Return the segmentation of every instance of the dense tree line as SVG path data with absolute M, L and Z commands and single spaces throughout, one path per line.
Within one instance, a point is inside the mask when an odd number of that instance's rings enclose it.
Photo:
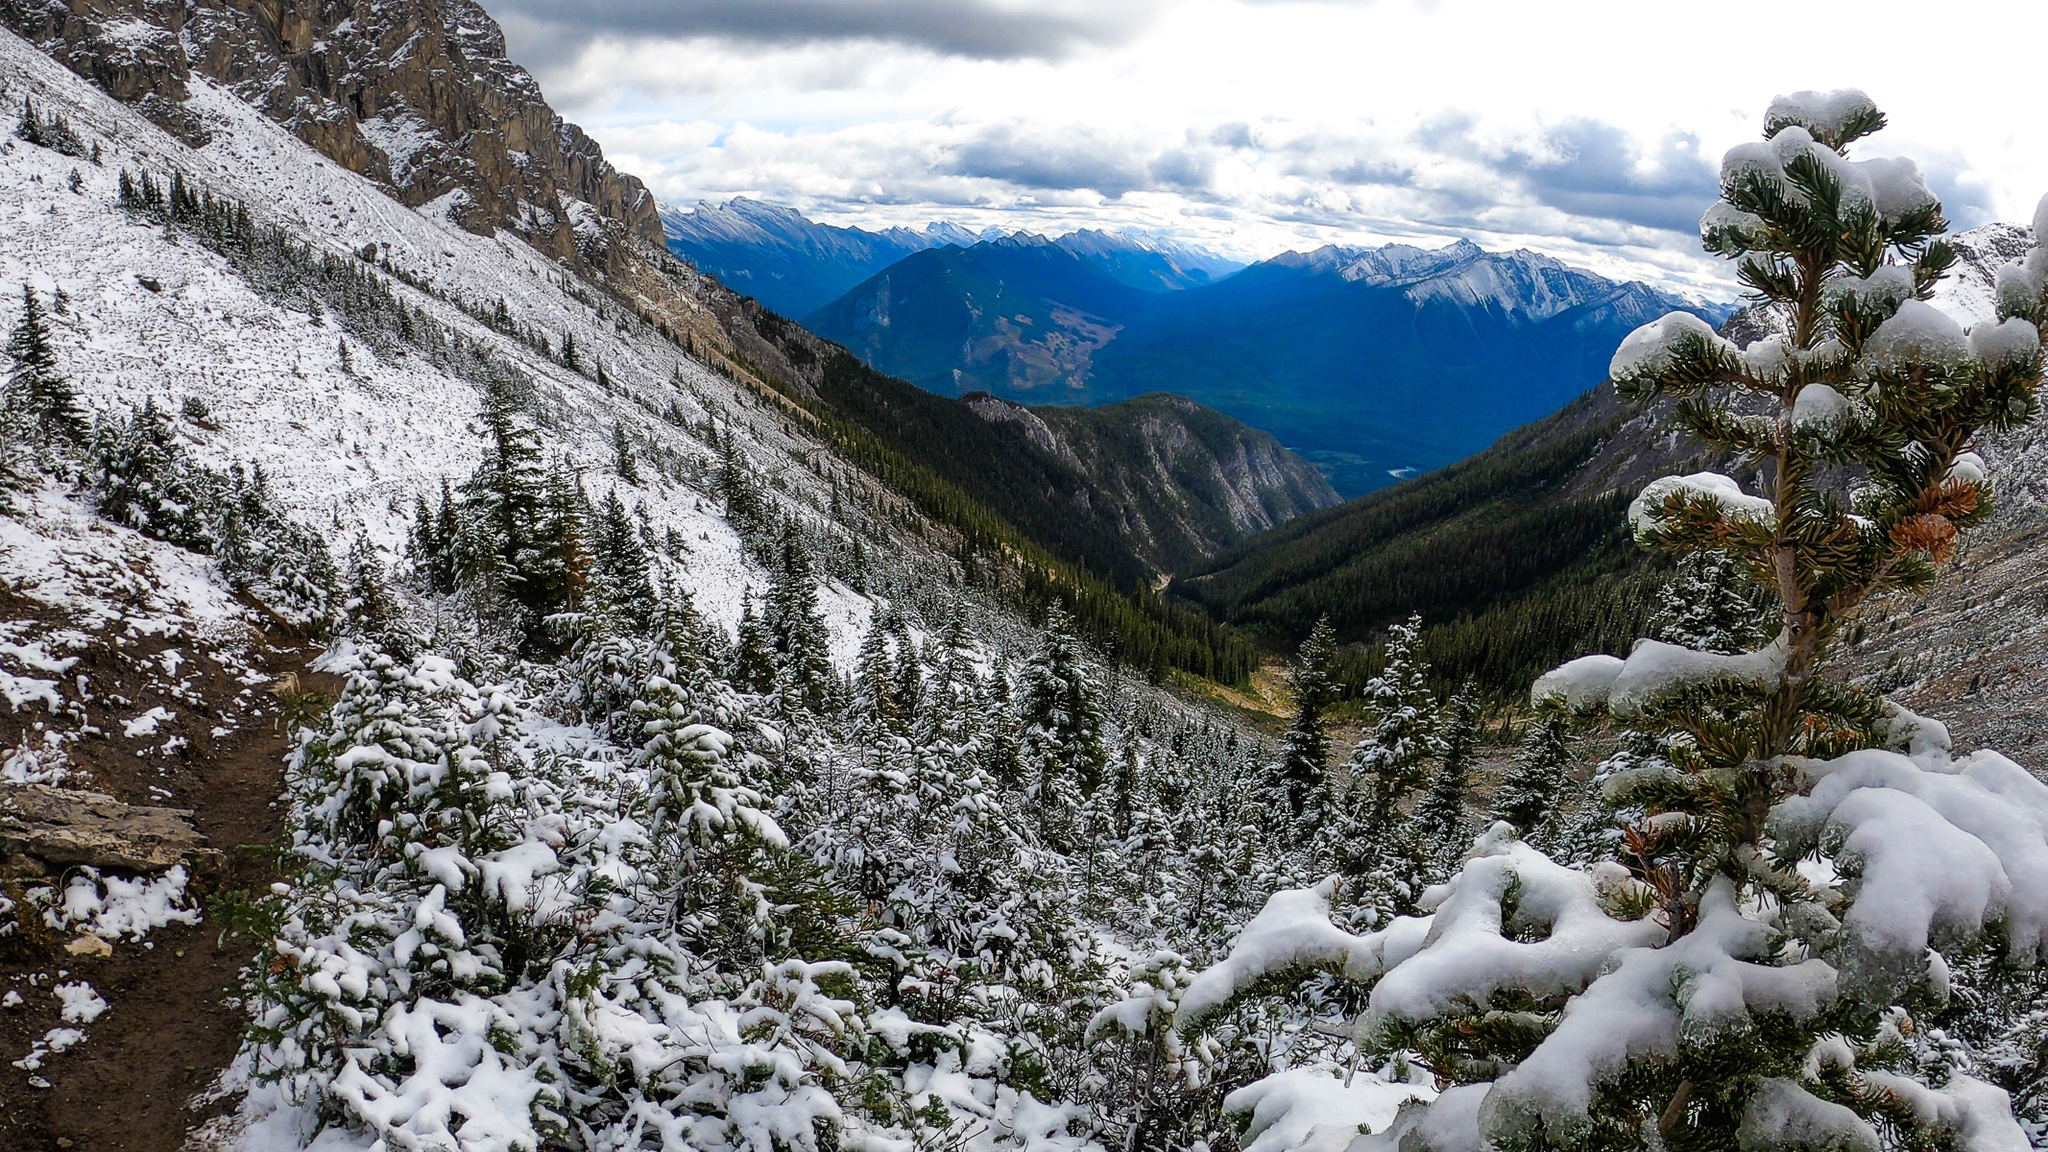
M 1518 693 L 1528 680 L 1573 651 L 1611 648 L 1640 634 L 1662 575 L 1656 562 L 1633 547 L 1620 521 L 1626 495 L 1575 496 L 1566 487 L 1619 422 L 1609 421 L 1574 432 L 1580 414 L 1570 408 L 1551 421 L 1513 435 L 1486 453 L 1401 485 L 1290 522 L 1223 553 L 1201 571 L 1175 580 L 1168 591 L 1279 647 L 1298 642 L 1318 619 L 1328 618 L 1341 645 L 1377 645 L 1387 628 L 1418 612 L 1427 624 L 1420 642 L 1444 688 L 1471 678 L 1493 696 Z M 1350 696 L 1380 667 L 1378 651 L 1350 648 L 1340 657 L 1337 676 Z

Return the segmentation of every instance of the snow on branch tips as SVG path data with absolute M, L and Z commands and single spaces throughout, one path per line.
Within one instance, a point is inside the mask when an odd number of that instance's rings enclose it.
M 1690 517 L 1712 518 L 1732 528 L 1737 521 L 1747 521 L 1752 526 L 1767 527 L 1774 520 L 1776 509 L 1771 500 L 1744 494 L 1736 481 L 1722 474 L 1702 472 L 1684 476 L 1666 476 L 1647 485 L 1628 508 L 1628 522 L 1639 540 L 1654 539 L 1667 520 L 1681 525 Z
M 1544 1009 L 1583 989 L 1620 948 L 1661 942 L 1666 931 L 1653 921 L 1619 919 L 1608 910 L 1633 885 L 1625 870 L 1615 865 L 1583 871 L 1559 865 L 1517 839 L 1511 826 L 1498 823 L 1478 841 L 1462 872 L 1424 898 L 1436 908 L 1418 949 L 1406 957 L 1384 956 L 1388 963 L 1355 1027 L 1360 1049 L 1387 1053 L 1410 1045 L 1431 1046 L 1417 1031 L 1434 1022 L 1449 1020 L 1453 1032 L 1471 1026 L 1468 1019 L 1502 1011 Z
M 1370 979 L 1413 954 L 1421 945 L 1429 924 L 1428 918 L 1398 918 L 1387 928 L 1361 937 L 1344 931 L 1330 923 L 1330 906 L 1339 882 L 1334 876 L 1311 888 L 1275 892 L 1258 915 L 1246 926 L 1228 956 L 1196 977 L 1180 998 L 1176 1019 L 1182 1027 L 1194 1027 L 1228 1007 L 1232 1001 L 1270 980 L 1317 970 L 1335 971 L 1353 980 Z
M 1535 704 L 1558 698 L 1575 712 L 1603 706 L 1620 717 L 1635 716 L 1659 700 L 1693 685 L 1736 684 L 1762 688 L 1777 679 L 1789 653 L 1785 645 L 1777 641 L 1759 651 L 1735 655 L 1699 651 L 1660 641 L 1639 639 L 1626 661 L 1599 655 L 1579 658 L 1539 678 L 1531 694 Z
M 1687 365 L 1714 365 L 1718 359 L 1739 356 L 1733 344 L 1718 335 L 1705 321 L 1690 313 L 1674 312 L 1633 331 L 1617 349 L 1610 362 L 1610 376 L 1619 379 L 1656 376 Z

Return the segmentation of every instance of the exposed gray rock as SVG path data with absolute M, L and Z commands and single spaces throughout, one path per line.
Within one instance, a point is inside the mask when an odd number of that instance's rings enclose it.
M 104 794 L 36 785 L 0 783 L 0 868 L 19 875 L 78 865 L 157 873 L 182 862 L 204 872 L 222 864 L 222 853 L 205 846 L 206 838 L 193 827 L 190 810 L 129 805 Z

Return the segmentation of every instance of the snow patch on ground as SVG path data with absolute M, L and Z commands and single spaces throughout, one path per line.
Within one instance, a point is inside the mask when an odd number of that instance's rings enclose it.
M 175 718 L 176 714 L 156 705 L 143 714 L 123 724 L 123 735 L 131 739 L 154 735 L 160 723 Z
M 50 927 L 62 930 L 80 929 L 105 939 L 141 940 L 154 930 L 172 923 L 198 924 L 202 912 L 188 903 L 186 890 L 190 878 L 184 866 L 178 864 L 156 878 L 133 878 L 102 874 L 95 868 L 81 867 L 59 896 L 47 887 L 30 892 L 46 904 L 44 919 Z
M 109 1005 L 88 983 L 80 981 L 56 986 L 53 991 L 61 1006 L 61 1019 L 66 1023 L 92 1024 L 106 1009 Z

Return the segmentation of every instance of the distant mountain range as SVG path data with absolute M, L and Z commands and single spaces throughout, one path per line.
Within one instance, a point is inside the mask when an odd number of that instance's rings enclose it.
M 1711 470 L 1742 476 L 1738 464 L 1671 430 L 1669 399 L 1647 409 L 1625 404 L 1604 384 L 1541 420 L 1514 429 L 1487 449 L 1431 475 L 1284 523 L 1177 572 L 1170 593 L 1203 606 L 1217 619 L 1263 635 L 1278 648 L 1292 648 L 1323 618 L 1344 642 L 1372 642 L 1392 624 L 1420 612 L 1428 625 L 1422 644 L 1437 672 L 1453 685 L 1469 673 L 1497 692 L 1514 692 L 1567 657 L 1593 651 L 1623 653 L 1645 630 L 1665 577 L 1665 558 L 1637 547 L 1628 530 L 1624 509 L 1648 482 L 1663 475 Z M 1999 512 L 1968 564 L 1998 581 L 2031 588 L 2048 562 L 2048 444 L 2023 431 L 1985 436 L 1977 444 L 1997 476 Z M 2048 665 L 2034 658 L 2004 666 L 2001 691 L 1979 693 L 1968 672 L 2004 661 L 1953 664 L 1965 674 L 1929 677 L 1909 704 L 1940 703 L 1944 720 L 1960 715 L 2014 747 L 2038 746 L 2048 728 Z M 1996 223 L 1950 236 L 1958 264 L 1936 287 L 1933 304 L 1965 325 L 1995 322 L 1996 271 L 2026 256 L 2033 238 L 2026 227 Z M 1954 614 L 1920 613 L 1921 600 L 1910 596 L 1872 608 L 1904 623 L 1871 624 L 1844 657 L 1855 674 L 1899 683 L 1935 664 L 1925 656 L 1957 641 L 1921 621 L 1954 621 Z M 2047 631 L 2034 596 L 1984 596 L 1974 636 L 2032 645 Z M 1783 330 L 1782 319 L 1746 308 L 1720 326 L 1740 346 Z
M 964 248 L 1013 236 L 994 228 L 975 233 L 949 222 L 931 222 L 921 230 L 898 227 L 877 231 L 815 223 L 791 209 L 742 197 L 721 203 L 701 202 L 689 211 L 662 209 L 660 219 L 669 249 L 732 288 L 789 317 L 800 317 L 833 301 L 881 271 L 914 254 L 940 248 Z M 1032 242 L 1053 244 L 1116 282 L 1148 291 L 1164 291 L 1211 283 L 1244 266 L 1199 248 L 1129 234 L 1082 230 L 1049 241 L 1022 233 Z
M 1174 392 L 1269 432 L 1317 463 L 1343 495 L 1356 495 L 1476 453 L 1509 429 L 1547 415 L 1601 380 L 1614 348 L 1630 330 L 1673 309 L 1688 309 L 1718 324 L 1731 309 L 1698 304 L 1635 282 L 1616 282 L 1532 252 L 1488 253 L 1466 240 L 1435 250 L 1397 245 L 1284 254 L 1209 283 L 1170 282 L 1114 273 L 1070 244 L 1015 236 L 913 252 L 803 318 L 805 325 L 852 350 L 879 369 L 945 395 L 981 391 L 1030 404 L 1097 405 L 1156 391 Z

